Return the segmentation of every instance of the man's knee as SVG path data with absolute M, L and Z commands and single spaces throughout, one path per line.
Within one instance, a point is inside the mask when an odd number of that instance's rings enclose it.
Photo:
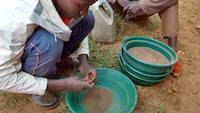
M 60 58 L 62 53 L 63 47 L 64 44 L 62 40 L 58 39 L 55 39 L 54 35 L 53 35 L 46 30 L 42 28 L 41 28 L 37 30 L 36 30 L 27 42 L 25 48 L 24 55 L 23 53 L 22 60 L 23 60 L 25 64 L 29 64 L 31 62 L 35 62 L 33 61 L 29 61 L 31 60 L 29 59 L 34 60 L 34 57 L 40 57 L 40 60 L 47 59 L 52 59 L 47 61 L 52 62 L 54 62 Z
M 37 30 L 28 41 L 26 44 L 25 50 L 23 56 L 22 55 L 23 69 L 24 71 L 38 76 L 42 75 L 55 74 L 56 68 L 56 63 L 60 60 L 63 48 L 63 42 L 59 39 L 57 39 L 57 42 L 55 41 L 54 36 L 44 29 L 41 28 Z
M 63 48 L 63 44 L 64 44 L 62 40 L 58 39 L 54 39 L 57 38 L 46 30 L 42 28 L 41 28 L 36 31 L 35 32 L 29 41 L 28 41 L 26 49 L 27 48 L 32 48 L 33 51 L 28 52 L 31 54 L 39 53 L 37 54 L 44 55 L 48 55 L 52 57 L 52 58 L 56 58 L 60 56 L 62 53 Z M 32 52 L 34 53 L 31 53 Z

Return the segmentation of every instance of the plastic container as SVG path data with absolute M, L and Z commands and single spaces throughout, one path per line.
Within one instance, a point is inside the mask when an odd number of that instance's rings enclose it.
M 123 65 L 124 65 L 127 70 L 136 75 L 142 77 L 140 78 L 144 78 L 150 80 L 161 80 L 165 78 L 167 77 L 165 76 L 169 76 L 172 71 L 172 67 L 164 73 L 160 74 L 150 74 L 142 72 L 136 69 L 126 62 L 124 58 L 123 58 L 121 53 L 120 52 L 119 56 L 121 60 Z
M 91 9 L 89 10 L 92 10 L 95 18 L 95 25 L 92 31 L 91 32 L 92 37 L 95 41 L 104 42 L 114 43 L 116 39 L 116 32 L 114 16 L 114 12 L 112 8 L 108 2 L 106 1 L 108 0 L 99 0 L 89 8 Z
M 135 86 L 131 81 L 130 79 L 120 72 L 111 69 L 105 68 L 98 68 L 97 71 L 97 82 L 95 83 L 95 87 L 100 88 L 105 88 L 112 92 L 112 103 L 109 108 L 104 112 L 107 113 L 132 113 L 134 110 L 136 106 L 138 98 L 137 93 L 136 87 Z M 81 92 L 75 93 L 65 93 L 65 96 L 66 102 L 68 106 L 72 113 L 89 113 L 85 107 L 83 102 L 84 98 L 92 89 L 88 89 Z
M 150 74 L 158 74 L 156 75 L 162 74 L 166 72 L 171 69 L 176 62 L 177 60 L 177 56 L 175 51 L 167 45 L 161 42 L 154 39 L 153 39 L 146 37 L 142 37 L 139 36 L 135 37 L 130 37 L 126 39 L 122 42 L 122 55 L 128 64 L 129 64 L 133 67 L 141 72 L 147 73 Z M 128 48 L 129 49 L 133 47 L 147 47 L 155 50 L 162 53 L 169 61 L 169 63 L 165 64 L 157 64 L 146 62 L 136 57 L 128 52 Z
M 153 75 L 151 75 L 145 74 L 141 72 L 132 70 L 131 69 L 130 67 L 127 67 L 127 64 L 124 58 L 119 55 L 119 62 L 123 73 L 131 79 L 132 81 L 133 82 L 138 85 L 145 86 L 151 86 L 157 84 L 166 79 L 170 76 L 170 74 L 171 70 L 168 71 L 170 72 L 166 72 L 165 76 L 161 78 L 151 78 L 149 77 Z M 146 76 L 147 75 L 149 76 Z

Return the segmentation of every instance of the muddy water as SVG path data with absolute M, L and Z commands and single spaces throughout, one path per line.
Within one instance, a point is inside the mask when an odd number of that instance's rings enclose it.
M 87 111 L 90 113 L 105 113 L 106 111 L 112 103 L 113 98 L 112 97 L 112 93 L 108 90 L 104 88 L 95 88 L 93 89 L 85 96 L 84 101 L 84 106 L 85 106 Z
M 157 64 L 166 64 L 170 63 L 169 61 L 162 53 L 150 48 L 146 47 L 134 47 L 132 48 L 131 48 L 127 51 L 130 53 L 140 59 L 147 62 Z

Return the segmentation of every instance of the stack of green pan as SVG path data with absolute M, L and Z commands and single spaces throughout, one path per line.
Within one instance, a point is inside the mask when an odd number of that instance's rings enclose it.
M 146 37 L 136 36 L 138 37 L 130 37 L 123 40 L 121 48 L 121 51 L 119 55 L 119 60 L 122 71 L 132 80 L 135 84 L 144 86 L 148 86 L 156 84 L 166 79 L 170 74 L 172 70 L 173 66 L 176 62 L 177 60 L 177 56 L 175 51 L 167 45 L 157 40 Z M 129 49 L 133 47 L 147 47 L 155 50 L 162 53 L 169 61 L 171 63 L 165 64 L 155 64 L 143 61 L 128 52 L 128 48 Z

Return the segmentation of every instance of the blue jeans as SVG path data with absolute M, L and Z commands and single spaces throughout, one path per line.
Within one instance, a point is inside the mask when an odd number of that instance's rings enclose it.
M 22 70 L 26 72 L 39 77 L 51 78 L 55 78 L 56 73 L 57 69 L 56 68 L 56 64 L 61 61 L 61 58 L 69 55 L 79 48 L 79 46 L 83 39 L 87 36 L 89 32 L 93 29 L 95 20 L 93 15 L 90 11 L 86 17 L 85 17 L 77 24 L 72 28 L 72 33 L 70 38 L 68 42 L 65 42 L 57 38 L 57 42 L 55 42 L 55 40 L 54 35 L 53 35 L 46 30 L 42 28 L 37 29 L 30 38 L 27 42 L 26 44 L 24 53 L 22 57 Z

